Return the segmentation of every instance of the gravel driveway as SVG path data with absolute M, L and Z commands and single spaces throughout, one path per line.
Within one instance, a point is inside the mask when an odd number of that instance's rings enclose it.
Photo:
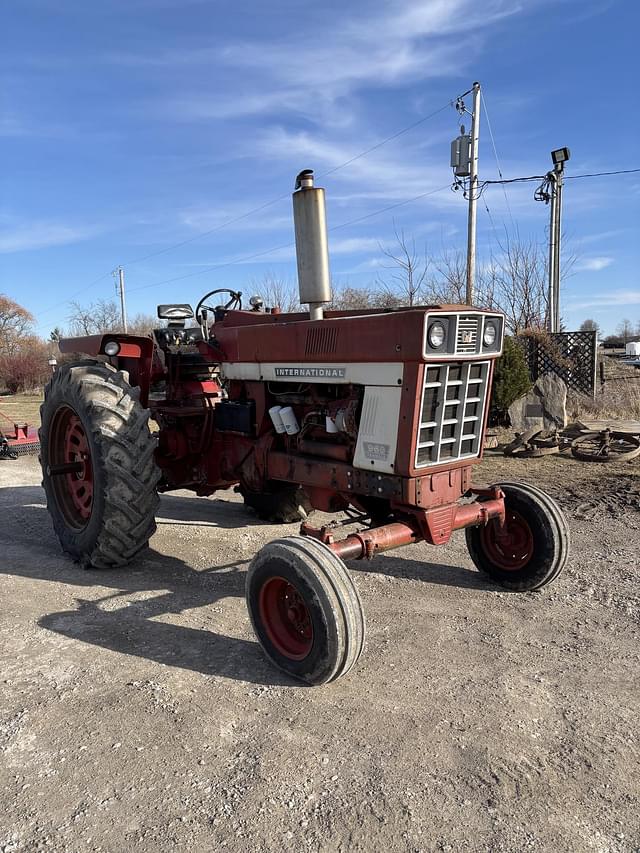
M 640 849 L 639 642 L 640 466 L 636 463 L 605 469 L 570 459 L 508 460 L 495 457 L 482 464 L 477 480 L 524 479 L 553 492 L 567 512 L 574 541 L 568 567 L 555 584 L 538 593 L 520 595 L 497 591 L 473 569 L 460 533 L 448 547 L 411 546 L 352 567 L 368 617 L 368 643 L 360 663 L 346 679 L 317 689 L 293 684 L 271 667 L 251 633 L 242 596 L 247 562 L 259 547 L 284 529 L 258 522 L 231 493 L 204 500 L 183 491 L 162 497 L 158 529 L 147 556 L 125 571 L 82 571 L 62 555 L 50 527 L 36 461 L 0 462 L 0 852 L 17 851 L 258 851 L 593 851 L 619 853 Z

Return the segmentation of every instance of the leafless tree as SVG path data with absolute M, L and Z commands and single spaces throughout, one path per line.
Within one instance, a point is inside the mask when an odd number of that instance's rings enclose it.
M 509 241 L 504 248 L 503 254 L 495 261 L 495 288 L 494 297 L 496 305 L 505 313 L 507 327 L 515 334 L 526 329 L 541 329 L 545 327 L 548 310 L 548 294 L 546 268 L 546 255 L 540 245 L 534 241 L 527 242 L 515 242 Z
M 333 298 L 331 304 L 331 308 L 337 310 L 360 310 L 373 307 L 374 293 L 370 288 L 358 288 L 350 286 L 341 286 L 333 284 L 332 291 Z
M 429 301 L 435 304 L 461 304 L 465 302 L 466 296 L 466 256 L 459 250 L 443 250 L 440 256 L 433 262 L 434 272 L 430 279 L 428 289 Z
M 70 303 L 70 312 L 68 316 L 69 327 L 72 335 L 88 335 L 97 334 L 108 331 L 122 331 L 120 312 L 115 302 L 101 299 L 84 307 L 75 301 Z
M 593 331 L 597 332 L 599 337 L 600 331 L 600 326 L 595 320 L 591 319 L 585 319 L 581 324 L 579 328 L 580 331 Z
M 623 318 L 618 325 L 616 330 L 620 338 L 622 338 L 625 348 L 627 343 L 633 336 L 634 334 L 633 326 L 631 322 L 628 318 Z
M 418 303 L 423 289 L 426 283 L 430 266 L 430 260 L 426 251 L 421 254 L 417 251 L 414 238 L 407 239 L 403 229 L 394 228 L 397 246 L 393 249 L 388 249 L 381 246 L 381 251 L 390 262 L 382 267 L 391 271 L 388 278 L 378 278 L 378 290 L 384 293 L 397 295 L 402 304 L 411 306 Z
M 151 314 L 139 313 L 132 318 L 128 320 L 128 333 L 140 336 L 149 336 L 153 330 L 162 326 L 163 322 Z
M 254 293 L 260 295 L 264 301 L 267 307 L 274 307 L 279 306 L 282 311 L 286 313 L 301 311 L 297 290 L 295 286 L 290 282 L 280 278 L 273 273 L 269 272 L 264 274 L 263 278 L 258 281 L 252 281 L 251 286 Z
M 16 350 L 19 340 L 30 332 L 31 325 L 34 319 L 32 314 L 22 306 L 5 295 L 0 293 L 0 353 L 12 353 Z

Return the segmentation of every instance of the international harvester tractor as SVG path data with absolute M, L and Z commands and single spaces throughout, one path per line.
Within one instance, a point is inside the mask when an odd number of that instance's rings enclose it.
M 203 295 L 194 312 L 188 304 L 159 305 L 157 316 L 166 322 L 149 337 L 112 333 L 61 340 L 61 352 L 87 354 L 80 360 L 60 366 L 48 384 L 42 409 L 41 456 L 48 509 L 63 549 L 83 567 L 124 567 L 146 547 L 154 531 L 159 492 L 188 488 L 203 497 L 234 486 L 260 518 L 282 522 L 302 521 L 299 534 L 280 537 L 260 549 L 248 568 L 245 598 L 254 631 L 267 656 L 290 676 L 317 685 L 345 675 L 359 659 L 366 635 L 362 603 L 344 560 L 371 559 L 383 551 L 423 541 L 435 546 L 447 543 L 454 531 L 464 529 L 471 561 L 495 584 L 513 591 L 537 590 L 558 576 L 566 560 L 569 538 L 565 520 L 555 502 L 541 490 L 521 483 L 473 484 L 472 470 L 481 461 L 494 364 L 502 349 L 504 318 L 498 313 L 458 304 L 350 311 L 324 310 L 331 299 L 324 193 L 307 170 L 299 175 L 293 201 L 300 299 L 309 313 L 283 313 L 254 296 L 243 310 L 240 293 L 220 288 Z M 338 520 L 315 528 L 308 519 L 313 510 L 338 514 Z M 355 532 L 339 536 L 351 524 Z

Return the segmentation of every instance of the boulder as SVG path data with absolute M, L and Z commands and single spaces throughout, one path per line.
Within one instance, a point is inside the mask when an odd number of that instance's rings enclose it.
M 519 433 L 534 428 L 548 430 L 563 430 L 567 422 L 566 408 L 567 388 L 566 383 L 554 373 L 547 373 L 538 378 L 532 389 L 525 395 L 516 400 L 509 408 L 509 415 L 512 428 Z

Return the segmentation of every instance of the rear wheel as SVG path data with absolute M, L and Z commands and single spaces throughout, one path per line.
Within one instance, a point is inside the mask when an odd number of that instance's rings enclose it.
M 561 510 L 552 498 L 540 490 L 526 484 L 509 482 L 498 484 L 505 495 L 505 523 L 502 527 L 497 519 L 492 519 L 485 525 L 466 529 L 466 540 L 470 555 L 477 568 L 501 586 L 514 591 L 530 591 L 539 589 L 556 578 L 564 568 L 569 548 L 569 529 Z
M 156 488 L 159 472 L 154 459 L 155 442 L 149 431 L 148 414 L 122 374 L 109 365 L 96 362 L 83 362 L 59 368 L 47 386 L 41 412 L 40 442 L 43 483 L 54 528 L 64 550 L 83 565 L 105 568 L 125 565 L 146 546 L 155 529 L 155 513 L 158 503 Z
M 322 543 L 306 537 L 292 536 L 273 541 L 261 549 L 251 562 L 247 575 L 246 596 L 247 605 L 255 633 L 265 652 L 275 665 L 292 677 L 314 685 L 332 681 L 348 673 L 360 656 L 365 640 L 365 623 L 362 604 L 354 584 L 342 560 Z

